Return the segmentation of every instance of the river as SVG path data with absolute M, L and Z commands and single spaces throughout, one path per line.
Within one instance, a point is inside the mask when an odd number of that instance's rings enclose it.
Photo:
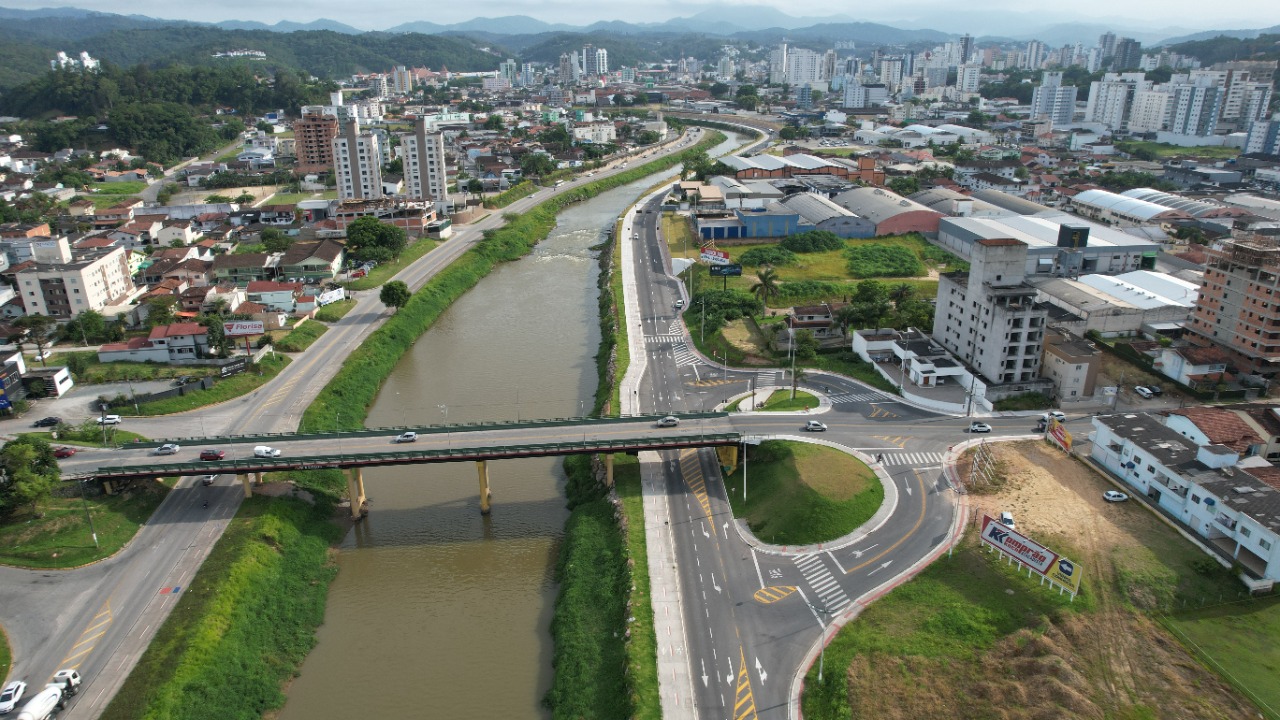
M 371 514 L 344 539 L 317 644 L 290 687 L 281 720 L 436 717 L 454 720 L 549 717 L 540 702 L 550 684 L 552 643 L 549 628 L 556 592 L 553 571 L 566 517 L 561 463 L 553 458 L 489 462 L 494 507 L 490 517 L 480 516 L 475 464 L 467 463 L 369 469 L 364 473 Z M 658 178 L 653 177 L 605 193 L 560 213 L 557 227 L 529 256 L 498 268 L 455 303 L 403 358 L 385 384 L 369 415 L 368 426 L 386 426 L 575 416 L 591 406 L 596 380 L 594 357 L 599 344 L 596 282 L 599 270 L 592 251 L 621 212 Z

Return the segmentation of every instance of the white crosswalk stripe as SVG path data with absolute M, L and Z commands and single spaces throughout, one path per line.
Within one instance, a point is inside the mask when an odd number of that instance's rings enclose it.
M 886 466 L 913 465 L 919 466 L 936 465 L 942 462 L 943 454 L 939 452 L 903 452 L 901 453 L 883 453 L 883 459 L 882 464 Z
M 831 403 L 836 404 L 840 404 L 858 402 L 867 402 L 882 401 L 888 399 L 888 397 L 879 393 L 871 392 L 866 392 L 862 393 L 844 393 L 831 395 L 827 396 Z
M 828 568 L 819 553 L 795 557 L 794 562 L 803 575 L 821 604 L 827 611 L 837 612 L 850 603 L 848 596 L 840 585 L 838 580 Z
M 700 364 L 700 360 L 688 347 L 683 341 L 673 346 L 673 352 L 677 367 L 682 367 L 696 365 Z
M 648 335 L 644 337 L 647 344 L 659 345 L 684 343 L 684 339 L 682 335 L 678 334 L 663 334 L 659 335 Z
M 756 375 L 756 386 L 762 386 L 785 385 L 784 373 L 780 371 L 759 371 Z

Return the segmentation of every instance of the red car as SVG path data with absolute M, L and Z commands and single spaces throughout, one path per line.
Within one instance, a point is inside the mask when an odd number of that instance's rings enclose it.
M 205 449 L 200 452 L 199 459 L 203 461 L 215 461 L 224 459 L 225 455 L 225 451 L 217 449 Z
M 77 451 L 75 448 L 66 446 L 60 446 L 54 450 L 54 456 L 59 459 L 72 457 Z

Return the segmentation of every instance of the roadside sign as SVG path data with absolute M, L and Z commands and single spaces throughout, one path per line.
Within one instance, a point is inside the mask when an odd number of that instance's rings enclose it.
M 224 322 L 224 330 L 227 337 L 240 337 L 265 334 L 265 325 L 263 321 L 249 321 L 239 320 Z
M 1066 558 L 1060 557 L 1046 575 L 1047 579 L 1061 586 L 1074 596 L 1079 593 L 1082 572 L 1082 568 Z
M 1051 418 L 1048 428 L 1048 437 L 1063 450 L 1067 452 L 1071 452 L 1072 442 L 1072 436 L 1062 423 L 1055 418 Z
M 244 357 L 237 357 L 231 362 L 219 367 L 219 375 L 224 378 L 243 372 L 249 367 L 250 363 L 249 359 Z
M 1043 575 L 1057 562 L 1058 555 L 989 516 L 984 515 L 980 539 L 984 542 Z
M 730 264 L 729 256 L 726 252 L 714 249 L 706 248 L 701 250 L 701 261 L 714 265 L 726 265 Z
M 715 277 L 737 277 L 742 275 L 742 266 L 739 264 L 714 264 L 709 267 L 709 275 Z

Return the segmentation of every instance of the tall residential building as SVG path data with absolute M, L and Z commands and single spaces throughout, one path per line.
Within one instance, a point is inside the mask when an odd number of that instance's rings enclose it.
M 1056 126 L 1071 124 L 1074 115 L 1077 90 L 1076 86 L 1062 86 L 1062 72 L 1051 72 L 1047 71 L 1042 74 L 1041 84 L 1034 88 L 1031 105 L 1031 119 L 1048 118 Z
M 974 51 L 974 38 L 967 33 L 961 36 L 959 43 L 959 65 L 967 64 L 970 60 Z
M 825 80 L 821 75 L 823 64 L 823 55 L 811 50 L 802 48 L 795 48 L 788 51 L 786 67 L 786 82 L 796 87 L 816 84 Z
M 978 93 L 980 85 L 981 67 L 977 65 L 960 65 L 957 71 L 957 91 L 964 93 Z
M 557 74 L 557 83 L 561 86 L 569 86 L 574 84 L 578 79 L 576 58 L 576 54 L 572 53 L 562 53 L 559 59 Z
M 415 74 L 404 66 L 396 66 L 391 73 L 391 86 L 395 94 L 400 95 L 405 95 L 413 92 L 415 85 L 416 78 Z
M 597 48 L 596 50 L 595 65 L 596 73 L 601 75 L 609 73 L 608 51 L 604 48 Z
M 1022 67 L 1026 69 L 1038 69 L 1042 67 L 1048 55 L 1048 48 L 1044 43 L 1037 40 L 1032 40 L 1027 44 L 1023 59 Z
M 1276 155 L 1280 155 L 1280 113 L 1268 120 L 1254 121 L 1249 127 L 1246 143 L 1244 149 L 1244 153 L 1258 153 Z
M 1111 68 L 1116 71 L 1135 69 L 1140 66 L 1142 53 L 1140 41 L 1130 38 L 1120 38 L 1116 43 L 1114 56 Z
M 383 159 L 380 140 L 371 133 L 362 133 L 357 119 L 346 121 L 333 143 L 334 166 L 340 200 L 360 200 L 382 198 L 382 171 Z
M 1151 83 L 1145 80 L 1145 73 L 1106 73 L 1102 81 L 1092 81 L 1084 121 L 1102 123 L 1113 129 L 1123 129 L 1127 121 L 1131 101 L 1136 91 L 1150 89 Z
M 334 166 L 332 142 L 338 132 L 338 120 L 336 115 L 319 112 L 304 112 L 303 116 L 293 124 L 295 139 L 295 150 L 297 157 L 297 173 L 302 174 L 327 171 Z
M 835 50 L 828 50 L 823 54 L 821 64 L 819 71 L 819 79 L 822 81 L 829 81 L 837 76 L 838 58 Z
M 1028 245 L 1017 239 L 981 239 L 972 244 L 969 271 L 944 274 L 939 278 L 934 323 L 934 339 L 989 382 L 999 384 L 1037 381 L 1039 375 L 1048 305 L 1036 302 L 1037 290 L 1025 281 Z M 1071 231 L 1076 229 L 1064 226 L 1064 230 Z
M 1274 301 L 1280 291 L 1280 246 L 1274 238 L 1255 237 L 1247 240 L 1225 238 L 1207 250 L 1208 258 L 1204 267 L 1203 282 L 1187 329 L 1209 343 L 1226 348 L 1240 367 L 1260 370 L 1267 373 L 1280 369 L 1280 304 Z
M 499 76 L 506 79 L 511 87 L 519 84 L 518 65 L 515 60 L 509 58 L 499 64 Z
M 1117 37 L 1113 32 L 1107 32 L 1100 36 L 1098 44 L 1098 48 L 1101 52 L 1101 57 L 1106 58 L 1113 57 L 1115 53 Z
M 599 76 L 608 72 L 608 56 L 607 51 L 603 48 L 596 48 L 589 44 L 584 46 L 582 53 L 582 74 L 591 77 Z
M 129 252 L 122 247 L 99 248 L 71 251 L 66 238 L 42 243 L 34 249 L 32 262 L 14 276 L 26 313 L 65 319 L 73 318 L 87 310 L 101 311 L 104 307 L 125 302 L 135 291 L 128 260 Z
M 1171 133 L 1199 136 L 1211 136 L 1215 134 L 1222 103 L 1225 95 L 1225 89 L 1211 84 L 1194 85 L 1188 84 L 1180 84 L 1171 86 L 1170 114 L 1168 128 Z
M 403 158 L 406 195 L 413 199 L 426 201 L 441 202 L 446 201 L 448 184 L 443 133 L 429 133 L 425 118 L 420 117 L 416 119 L 413 133 L 401 137 L 401 153 Z
M 1167 131 L 1173 95 L 1162 87 L 1157 89 L 1135 91 L 1131 103 L 1127 128 L 1132 132 L 1139 133 Z
M 769 82 L 779 84 L 787 82 L 788 47 L 786 43 L 782 43 L 770 53 L 769 62 Z
M 855 80 L 845 84 L 842 105 L 846 109 L 880 106 L 887 104 L 889 94 L 887 88 L 882 84 L 864 84 Z

